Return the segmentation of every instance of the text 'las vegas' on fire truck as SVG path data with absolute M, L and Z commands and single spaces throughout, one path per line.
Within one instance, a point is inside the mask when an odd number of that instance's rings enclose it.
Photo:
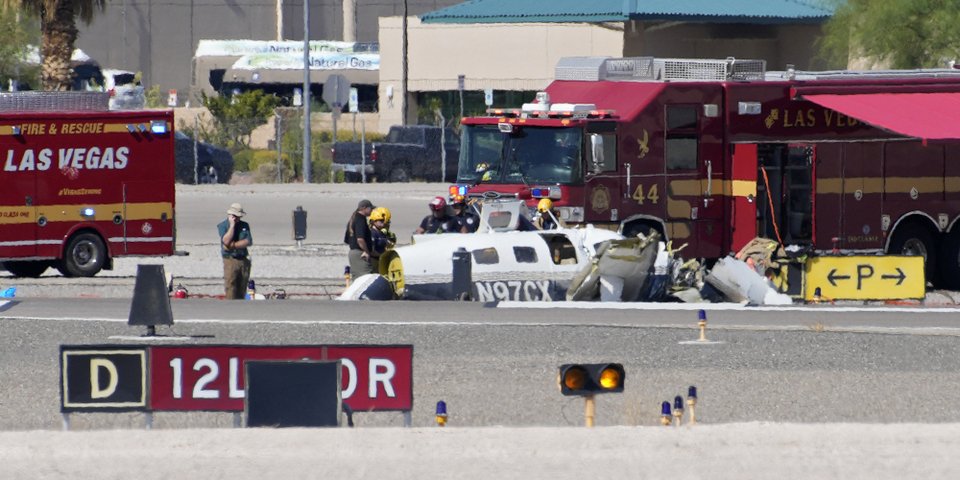
M 804 246 L 816 253 L 886 253 L 924 256 L 927 283 L 960 289 L 960 112 L 960 69 L 804 72 L 792 69 L 769 73 L 763 60 L 574 57 L 559 60 L 555 79 L 534 101 L 516 109 L 490 109 L 485 116 L 462 118 L 462 140 L 457 187 L 471 197 L 517 197 L 533 207 L 540 198 L 551 198 L 563 220 L 570 224 L 587 223 L 619 230 L 627 236 L 656 230 L 675 245 L 686 243 L 683 257 L 717 259 L 737 251 L 755 237 L 773 238 L 784 245 Z
M 173 111 L 167 110 L 109 111 L 109 95 L 95 92 L 23 92 L 0 95 L 0 179 L 0 261 L 5 269 L 16 276 L 37 277 L 52 266 L 67 276 L 93 276 L 103 269 L 111 269 L 113 259 L 122 256 L 158 256 L 175 254 L 175 201 Z

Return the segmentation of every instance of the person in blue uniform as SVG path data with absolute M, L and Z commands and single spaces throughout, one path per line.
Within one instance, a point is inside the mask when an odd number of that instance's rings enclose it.
M 460 232 L 460 226 L 458 221 L 447 212 L 447 201 L 442 197 L 437 195 L 428 205 L 432 213 L 424 217 L 419 226 L 415 231 L 416 234 L 451 233 L 456 233 Z
M 453 211 L 454 217 L 457 221 L 459 225 L 459 231 L 462 233 L 472 233 L 476 232 L 480 222 L 480 217 L 471 211 L 471 207 L 467 205 L 465 197 L 458 195 L 453 197 L 451 205 Z

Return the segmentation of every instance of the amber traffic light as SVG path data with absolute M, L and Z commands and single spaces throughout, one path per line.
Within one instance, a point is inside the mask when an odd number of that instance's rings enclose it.
M 570 396 L 583 395 L 594 395 L 600 393 L 614 393 L 623 391 L 625 373 L 622 365 L 617 363 L 601 363 L 597 364 L 566 364 L 560 366 L 559 383 L 561 394 Z

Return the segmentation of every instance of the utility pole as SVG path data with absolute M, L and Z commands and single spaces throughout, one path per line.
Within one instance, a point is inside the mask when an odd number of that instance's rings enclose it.
M 302 97 L 303 99 L 303 160 L 303 183 L 310 183 L 311 177 L 311 142 L 310 97 L 310 57 L 309 34 L 309 0 L 304 0 L 304 32 L 303 47 L 304 53 L 303 68 L 304 72 L 303 91 Z
M 408 0 L 403 0 L 402 35 L 402 69 L 401 92 L 401 125 L 407 126 L 407 99 L 408 77 L 408 46 L 407 27 L 408 5 Z

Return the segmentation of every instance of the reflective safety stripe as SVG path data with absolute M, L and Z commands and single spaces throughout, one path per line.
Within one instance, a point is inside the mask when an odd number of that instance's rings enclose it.
M 173 241 L 173 237 L 110 237 L 107 241 L 116 243 L 121 242 L 169 242 Z
M 62 243 L 62 240 L 23 240 L 21 241 L 0 241 L 0 247 L 7 246 L 17 246 L 40 245 L 58 245 Z
M 168 221 L 173 219 L 173 204 L 169 202 L 126 203 L 125 209 L 123 203 L 100 204 L 88 203 L 49 205 L 33 207 L 18 206 L 14 207 L 8 206 L 0 206 L 0 225 L 7 224 L 22 224 L 35 223 L 37 217 L 44 216 L 48 222 L 66 222 L 99 221 L 112 222 L 115 215 L 122 215 L 126 221 L 149 220 L 159 220 L 165 213 Z M 94 218 L 83 217 L 82 210 L 86 208 L 94 209 Z

